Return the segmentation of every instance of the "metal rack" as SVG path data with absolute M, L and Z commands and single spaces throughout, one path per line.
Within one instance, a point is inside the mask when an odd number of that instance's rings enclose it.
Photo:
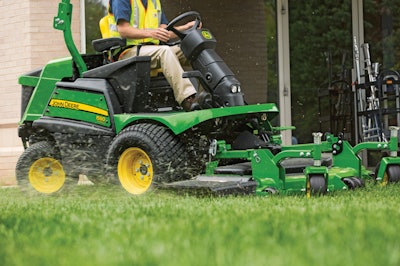
M 320 132 L 329 132 L 335 134 L 335 135 L 342 134 L 343 138 L 350 142 L 354 141 L 354 117 L 353 113 L 354 109 L 352 106 L 353 104 L 353 95 L 350 83 L 344 80 L 338 80 L 330 83 L 327 89 L 320 89 L 318 94 L 319 106 L 319 114 Z
M 389 126 L 400 126 L 400 105 L 399 92 L 400 76 L 398 72 L 393 70 L 389 70 L 379 71 L 379 63 L 371 63 L 371 59 L 369 49 L 369 45 L 365 43 L 361 45 L 364 57 L 362 69 L 360 65 L 360 57 L 357 40 L 354 36 L 353 42 L 355 66 L 356 68 L 356 81 L 354 82 L 355 116 L 357 133 L 356 138 L 356 142 L 378 141 L 387 141 L 390 136 Z M 365 79 L 368 81 L 363 82 Z
M 328 65 L 328 84 L 318 90 L 319 122 L 320 132 L 328 132 L 337 135 L 341 135 L 346 140 L 354 144 L 354 119 L 353 96 L 351 82 L 349 82 L 348 71 L 345 66 L 347 53 L 342 51 L 341 70 L 337 80 L 333 80 L 333 67 L 332 52 L 328 50 L 325 54 Z
M 346 75 L 342 74 L 339 80 L 332 81 L 330 72 L 328 86 L 320 89 L 318 94 L 320 131 L 332 133 L 336 135 L 341 134 L 342 137 L 354 145 L 363 142 L 373 141 L 386 142 L 390 137 L 390 132 L 389 128 L 392 126 L 400 126 L 400 76 L 399 72 L 392 70 L 386 70 L 380 71 L 377 63 L 371 63 L 371 61 L 368 44 L 362 44 L 361 49 L 363 53 L 363 64 L 360 64 L 360 58 L 359 47 L 354 37 L 354 60 L 355 64 L 356 80 L 351 84 L 347 80 Z M 345 73 L 344 64 L 345 57 L 342 58 L 342 72 Z M 332 70 L 330 54 L 328 58 L 330 71 Z
M 389 126 L 400 126 L 400 91 L 399 93 L 400 76 L 398 72 L 390 70 L 379 73 L 375 81 L 355 85 L 356 109 L 357 121 L 359 122 L 358 127 L 358 135 L 361 141 L 384 141 L 389 138 L 390 135 Z M 376 94 L 372 97 L 375 102 L 375 106 L 368 104 L 371 100 L 371 92 Z

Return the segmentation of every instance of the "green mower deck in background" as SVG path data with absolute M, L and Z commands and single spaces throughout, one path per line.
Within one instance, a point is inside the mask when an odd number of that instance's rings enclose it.
M 202 87 L 205 91 L 199 93 L 199 102 L 192 112 L 186 112 L 175 102 L 172 91 L 162 74 L 152 75 L 150 69 L 150 57 L 138 56 L 123 60 L 111 61 L 125 48 L 125 40 L 118 38 L 95 40 L 93 44 L 97 54 L 80 55 L 72 39 L 71 26 L 72 6 L 68 0 L 63 0 L 59 5 L 58 15 L 54 19 L 54 28 L 62 31 L 71 57 L 51 61 L 41 69 L 27 73 L 18 79 L 22 87 L 22 116 L 19 125 L 19 135 L 25 148 L 16 166 L 16 175 L 20 187 L 32 187 L 41 193 L 53 193 L 59 191 L 69 179 L 85 176 L 95 183 L 99 181 L 118 181 L 127 192 L 134 194 L 141 194 L 154 187 L 220 195 L 231 194 L 248 194 L 267 195 L 277 193 L 315 195 L 361 187 L 366 179 L 375 179 L 378 183 L 397 182 L 400 178 L 400 160 L 397 156 L 398 129 L 393 127 L 390 142 L 371 142 L 359 144 L 353 147 L 344 139 L 327 134 L 324 141 L 322 133 L 314 133 L 314 143 L 282 146 L 280 130 L 294 129 L 273 127 L 270 121 L 279 114 L 276 105 L 271 103 L 245 105 L 240 85 L 229 68 L 215 52 L 216 40 L 206 28 L 199 28 L 201 17 L 197 12 L 187 12 L 171 21 L 167 29 L 175 32 L 180 39 L 182 50 L 194 69 L 183 74 L 197 87 Z M 365 169 L 358 154 L 363 150 L 389 151 L 389 156 L 382 159 L 375 174 Z M 188 18 L 194 18 L 195 26 L 184 32 L 177 31 L 173 26 Z

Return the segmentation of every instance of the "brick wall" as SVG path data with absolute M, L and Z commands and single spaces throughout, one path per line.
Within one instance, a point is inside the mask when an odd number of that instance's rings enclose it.
M 20 86 L 17 84 L 18 76 L 28 71 L 42 66 L 51 59 L 67 56 L 68 52 L 64 45 L 62 32 L 54 30 L 52 26 L 53 17 L 57 14 L 58 5 L 58 1 L 40 0 L 22 0 L 18 1 L 4 0 L 0 2 L 0 26 L 0 52 L 2 59 L 0 74 L 2 81 L 0 87 L 0 185 L 15 183 L 15 179 L 14 170 L 17 159 L 23 150 L 22 145 L 17 135 L 17 126 L 20 116 Z M 74 38 L 79 48 L 79 0 L 72 0 L 71 2 L 74 6 L 73 24 Z

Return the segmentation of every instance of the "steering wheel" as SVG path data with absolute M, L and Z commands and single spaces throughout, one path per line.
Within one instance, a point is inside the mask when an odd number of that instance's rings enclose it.
M 166 30 L 172 31 L 173 32 L 181 39 L 185 38 L 187 34 L 196 29 L 200 26 L 201 22 L 201 17 L 199 13 L 195 11 L 188 11 L 190 12 L 186 12 L 180 15 L 175 18 L 167 25 Z M 189 17 L 195 17 L 195 21 L 194 25 L 190 28 L 186 30 L 182 31 L 180 31 L 173 27 L 179 22 Z

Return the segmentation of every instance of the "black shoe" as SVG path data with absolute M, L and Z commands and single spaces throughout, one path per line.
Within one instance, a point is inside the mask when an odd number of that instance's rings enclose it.
M 200 108 L 199 103 L 198 105 L 196 94 L 193 94 L 185 99 L 181 104 L 182 108 L 186 111 L 188 111 L 199 110 Z
M 197 103 L 199 104 L 199 108 L 204 109 L 208 109 L 213 108 L 213 106 L 212 97 L 210 93 L 203 91 L 197 95 Z

